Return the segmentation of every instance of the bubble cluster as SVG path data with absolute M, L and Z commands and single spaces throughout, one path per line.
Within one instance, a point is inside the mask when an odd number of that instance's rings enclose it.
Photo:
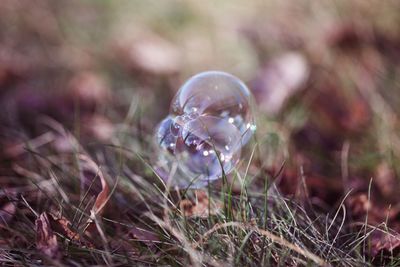
M 196 188 L 204 187 L 208 182 L 220 178 L 223 173 L 228 174 L 235 166 L 239 160 L 242 146 L 248 142 L 254 132 L 255 128 L 250 105 L 250 92 L 244 83 L 234 76 L 224 72 L 214 71 L 210 71 L 197 74 L 186 81 L 177 93 L 172 102 L 169 115 L 159 124 L 155 135 L 157 144 L 160 149 L 159 168 L 163 177 L 172 179 L 167 182 L 174 186 Z

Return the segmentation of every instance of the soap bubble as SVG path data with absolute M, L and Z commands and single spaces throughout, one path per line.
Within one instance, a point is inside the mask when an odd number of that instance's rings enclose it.
M 206 114 L 212 116 L 219 117 L 235 125 L 243 136 L 245 144 L 249 140 L 252 134 L 254 126 L 250 105 L 250 92 L 246 85 L 238 78 L 228 73 L 217 71 L 208 71 L 195 75 L 185 82 L 176 95 L 171 106 L 171 113 L 176 115 L 189 114 Z
M 231 172 L 239 160 L 242 146 L 248 142 L 254 132 L 255 128 L 250 105 L 250 92 L 244 83 L 234 76 L 223 72 L 211 71 L 198 74 L 189 79 L 180 89 L 171 104 L 170 115 L 161 122 L 156 131 L 156 141 L 160 150 L 159 166 L 164 175 L 174 169 L 175 173 L 172 173 L 170 184 L 175 186 L 197 188 L 205 186 L 210 181 L 220 178 L 223 174 Z

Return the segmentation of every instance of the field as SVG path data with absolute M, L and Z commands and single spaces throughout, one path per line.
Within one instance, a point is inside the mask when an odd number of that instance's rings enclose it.
M 0 266 L 400 266 L 400 2 L 393 0 L 280 1 L 270 0 L 235 1 L 180 1 L 176 0 L 122 1 L 101 0 L 97 1 L 1 0 L 0 9 Z M 201 188 L 173 187 L 159 171 L 160 147 L 155 140 L 156 125 L 171 112 L 170 103 L 182 84 L 193 75 L 206 70 L 218 70 L 230 73 L 243 80 L 252 93 L 251 108 L 257 128 L 249 142 L 242 148 L 240 158 L 233 170 Z M 168 179 L 178 179 L 172 169 Z

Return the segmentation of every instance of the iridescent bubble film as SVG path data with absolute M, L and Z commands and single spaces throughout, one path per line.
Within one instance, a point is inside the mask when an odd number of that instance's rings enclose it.
M 224 174 L 231 172 L 240 159 L 241 148 L 249 141 L 255 129 L 250 104 L 250 92 L 244 83 L 239 79 L 227 73 L 216 71 L 209 71 L 195 75 L 185 82 L 174 98 L 171 105 L 170 114 L 159 124 L 155 134 L 157 144 L 160 149 L 158 168 L 162 177 L 171 185 L 183 188 L 198 188 L 206 186 L 209 182 L 219 178 Z

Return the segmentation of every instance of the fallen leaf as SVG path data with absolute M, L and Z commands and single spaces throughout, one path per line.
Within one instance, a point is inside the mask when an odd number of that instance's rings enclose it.
M 109 199 L 109 195 L 110 191 L 109 187 L 99 167 L 91 158 L 84 154 L 80 154 L 79 156 L 81 171 L 81 179 L 84 179 L 83 184 L 86 182 L 87 176 L 91 176 L 93 180 L 94 179 L 99 178 L 101 185 L 101 190 L 98 194 L 94 203 L 90 211 L 90 216 L 87 220 L 84 230 L 85 235 L 89 236 L 93 240 L 100 235 L 100 237 L 104 237 L 104 233 L 102 231 L 98 223 L 101 218 L 100 216 L 104 211 L 104 209 Z
M 99 75 L 95 73 L 91 72 L 82 72 L 73 77 L 70 82 L 69 87 L 68 95 L 74 101 L 79 100 L 80 108 L 90 110 L 97 105 L 105 104 L 109 101 L 111 97 L 111 93 L 109 87 L 104 79 Z
M 394 234 L 377 230 L 372 233 L 370 240 L 370 254 L 373 259 L 372 262 L 377 266 L 386 266 L 391 260 L 391 255 L 395 256 L 399 254 L 400 250 L 400 235 L 396 233 Z
M 338 25 L 334 25 L 331 30 L 328 30 L 326 40 L 327 44 L 332 47 L 343 51 L 350 52 L 357 52 L 356 49 L 360 49 L 361 46 L 372 42 L 373 37 L 367 28 L 353 22 L 347 22 Z
M 80 236 L 79 233 L 77 233 L 70 229 L 70 225 L 71 225 L 70 221 L 64 217 L 57 218 L 54 216 L 51 218 L 49 218 L 50 223 L 54 231 L 58 232 L 65 236 L 67 238 L 71 240 L 79 241 L 80 240 Z
M 146 32 L 148 33 L 139 33 L 133 34 L 131 33 L 119 35 L 116 47 L 117 53 L 122 62 L 130 68 L 145 72 L 150 74 L 161 75 L 176 73 L 179 69 L 181 64 L 181 60 L 179 51 L 175 45 L 167 40 L 153 33 Z M 132 36 L 136 36 L 133 39 Z
M 371 225 L 378 225 L 385 221 L 391 227 L 393 217 L 396 215 L 396 211 L 391 209 L 383 203 L 380 202 L 380 199 L 375 198 L 371 198 L 365 193 L 358 193 L 354 195 L 350 195 L 346 200 L 346 203 L 349 208 L 351 216 L 353 217 L 353 220 L 362 222 L 367 219 L 367 223 Z
M 196 190 L 195 195 L 196 193 L 196 196 L 194 200 L 185 199 L 180 202 L 180 209 L 184 215 L 184 216 L 191 217 L 197 217 L 206 218 L 210 216 L 210 215 L 214 215 L 218 213 L 221 209 L 221 203 L 215 203 L 214 201 L 210 200 L 206 192 L 201 190 Z
M 102 189 L 101 191 L 97 196 L 94 204 L 91 210 L 91 214 L 94 215 L 101 215 L 108 200 L 108 197 L 110 192 L 109 187 L 104 177 L 104 176 L 99 167 L 92 159 L 87 156 L 83 154 L 79 154 L 79 158 L 81 165 L 81 167 L 83 172 L 87 171 L 91 172 L 97 177 L 100 179 Z
M 29 140 L 15 144 L 9 146 L 4 149 L 4 153 L 5 157 L 14 158 L 26 153 L 28 148 L 31 150 L 35 150 L 51 142 L 55 139 L 55 134 L 51 132 L 47 132 L 39 136 Z
M 10 224 L 10 222 L 15 214 L 16 210 L 16 207 L 14 203 L 10 202 L 8 202 L 0 208 L 0 227 L 4 226 L 5 228 L 9 222 Z
M 400 235 L 398 235 L 394 236 L 389 234 L 385 234 L 383 238 L 380 239 L 377 243 L 373 243 L 374 247 L 374 251 L 373 252 L 374 256 L 379 254 L 381 250 L 382 251 L 389 252 L 393 252 L 394 250 L 399 248 L 400 244 Z
M 83 128 L 84 132 L 90 136 L 95 138 L 100 141 L 107 142 L 105 141 L 110 141 L 114 133 L 114 125 L 105 117 L 98 115 L 92 115 L 94 116 L 89 116 L 85 117 L 82 119 L 83 123 Z
M 142 242 L 151 247 L 153 247 L 155 242 L 160 241 L 160 240 L 157 234 L 148 230 L 143 229 L 135 226 L 129 232 L 129 236 L 134 239 L 138 241 Z
M 50 218 L 49 216 L 49 221 L 52 228 L 55 232 L 59 233 L 64 236 L 68 239 L 75 243 L 80 244 L 82 244 L 88 247 L 94 247 L 94 245 L 87 241 L 83 239 L 81 235 L 72 229 L 71 228 L 71 222 L 66 218 L 62 216 L 58 218 L 57 216 L 51 216 Z
M 374 182 L 385 197 L 389 199 L 392 199 L 398 195 L 394 193 L 397 191 L 398 186 L 395 175 L 394 170 L 390 167 L 388 163 L 384 162 L 383 162 L 378 165 L 378 166 L 376 170 Z
M 54 259 L 60 258 L 61 256 L 56 236 L 51 228 L 50 220 L 46 212 L 43 212 L 35 222 L 36 228 L 36 246 L 38 250 L 47 256 Z
M 327 136 L 333 137 L 336 136 L 340 141 L 340 137 L 348 135 L 353 135 L 361 133 L 365 128 L 370 120 L 370 112 L 368 104 L 362 96 L 357 91 L 352 95 L 347 93 L 339 82 L 331 77 L 322 79 L 314 90 L 313 99 L 311 103 L 312 114 L 311 118 L 312 122 L 316 124 L 318 131 Z
M 397 36 L 392 36 L 389 34 L 385 32 L 377 32 L 377 30 L 374 34 L 374 44 L 376 48 L 381 54 L 385 56 L 385 58 L 394 64 L 398 64 L 397 63 L 400 59 L 400 38 Z
M 347 205 L 348 205 L 351 211 L 353 216 L 358 219 L 361 219 L 365 218 L 366 214 L 371 212 L 372 206 L 371 202 L 368 198 L 368 195 L 365 193 L 360 193 L 358 194 L 353 196 L 349 196 L 346 201 Z
M 288 52 L 272 60 L 260 71 L 254 82 L 254 89 L 253 91 L 259 104 L 260 109 L 267 113 L 267 114 L 274 115 L 280 112 L 289 98 L 304 88 L 304 86 L 309 77 L 310 71 L 308 63 L 305 57 L 300 52 Z

